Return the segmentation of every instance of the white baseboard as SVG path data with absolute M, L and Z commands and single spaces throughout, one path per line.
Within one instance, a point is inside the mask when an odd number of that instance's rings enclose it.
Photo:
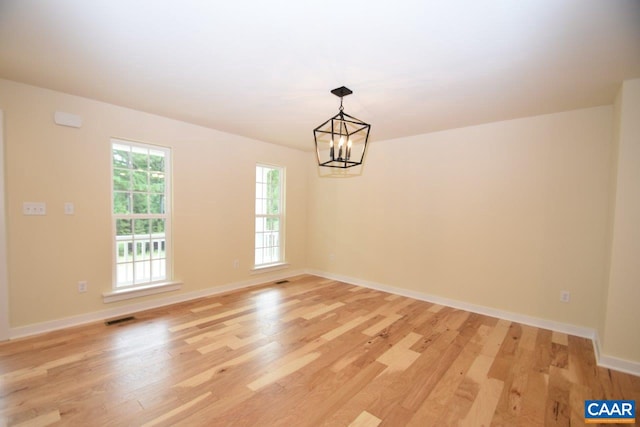
M 9 334 L 10 339 L 25 337 L 94 322 L 195 299 L 229 292 L 259 285 L 303 274 L 310 274 L 328 279 L 356 285 L 463 310 L 489 316 L 590 339 L 593 343 L 596 360 L 599 366 L 635 375 L 640 377 L 640 363 L 602 354 L 600 346 L 600 342 L 597 332 L 593 329 L 520 314 L 446 298 L 360 279 L 309 269 L 282 272 L 249 280 L 231 283 L 221 286 L 169 296 L 157 299 L 65 318 L 10 329 Z
M 373 289 L 389 293 L 400 295 L 419 300 L 433 303 L 506 320 L 577 336 L 586 338 L 593 339 L 595 335 L 595 329 L 582 327 L 520 314 L 465 302 L 424 293 L 354 278 L 318 271 L 309 271 L 309 273 L 326 278 Z
M 243 281 L 230 283 L 222 286 L 168 296 L 162 298 L 127 305 L 64 318 L 10 329 L 9 334 L 9 339 L 15 339 L 95 322 L 131 314 L 142 311 L 200 298 L 229 292 L 259 285 L 303 274 L 304 270 L 288 271 Z
M 493 317 L 576 336 L 592 339 L 596 361 L 599 366 L 635 375 L 640 377 L 640 363 L 621 359 L 601 353 L 600 342 L 598 335 L 595 329 L 539 318 L 460 301 L 378 283 L 316 270 L 307 270 L 307 273 L 325 278 L 407 297 Z
M 606 355 L 602 355 L 598 361 L 598 365 L 601 367 L 623 372 L 636 376 L 640 376 L 640 363 Z

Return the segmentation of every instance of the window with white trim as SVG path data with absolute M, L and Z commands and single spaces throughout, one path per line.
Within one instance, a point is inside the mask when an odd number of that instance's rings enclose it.
M 120 140 L 112 139 L 112 211 L 114 231 L 114 289 L 128 289 L 171 280 L 170 261 L 170 163 L 170 149 L 166 148 Z
M 257 164 L 256 169 L 255 247 L 255 267 L 264 267 L 284 262 L 283 232 L 284 228 L 284 191 L 284 168 Z

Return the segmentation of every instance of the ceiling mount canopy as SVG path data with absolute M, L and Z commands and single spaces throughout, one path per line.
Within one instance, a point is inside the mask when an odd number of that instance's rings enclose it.
M 343 86 L 330 91 L 340 98 L 340 105 L 338 114 L 329 119 L 314 129 L 314 135 L 318 165 L 323 167 L 340 168 L 348 168 L 361 165 L 365 155 L 371 125 L 364 122 L 344 112 L 343 97 L 354 93 L 349 89 Z

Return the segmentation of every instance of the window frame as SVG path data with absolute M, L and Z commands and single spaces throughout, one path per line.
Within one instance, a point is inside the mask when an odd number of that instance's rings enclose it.
M 287 265 L 286 258 L 285 244 L 286 240 L 285 236 L 286 210 L 286 168 L 283 166 L 265 163 L 256 163 L 254 181 L 254 232 L 253 270 L 264 270 L 279 266 Z M 257 185 L 259 184 L 258 179 L 258 168 L 266 168 L 279 171 L 279 185 L 280 187 L 279 214 L 261 214 L 257 213 L 258 200 Z M 265 249 L 264 245 L 260 247 L 257 246 L 257 230 L 256 223 L 258 218 L 277 218 L 279 223 L 278 236 L 279 243 L 278 248 L 278 259 L 273 262 L 256 264 L 256 254 L 258 249 Z
M 110 159 L 111 229 L 112 266 L 112 290 L 118 293 L 149 289 L 156 286 L 161 286 L 172 283 L 173 278 L 172 263 L 171 213 L 172 209 L 172 175 L 171 171 L 172 163 L 172 149 L 168 147 L 134 141 L 117 138 L 110 138 Z M 147 150 L 159 151 L 164 154 L 164 193 L 159 193 L 164 195 L 164 213 L 154 214 L 150 213 L 142 214 L 136 214 L 132 212 L 128 214 L 115 214 L 115 198 L 114 173 L 116 169 L 113 162 L 113 151 L 115 145 L 129 146 L 132 151 L 135 147 Z M 119 285 L 117 272 L 118 266 L 118 251 L 117 228 L 116 224 L 118 219 L 164 219 L 164 256 L 165 266 L 164 277 L 154 280 L 152 276 L 149 281 L 135 283 L 135 261 L 133 261 L 134 269 L 134 280 L 131 284 Z M 152 193 L 147 189 L 146 194 Z M 153 234 L 150 229 L 149 236 Z M 153 236 L 150 243 L 153 244 Z

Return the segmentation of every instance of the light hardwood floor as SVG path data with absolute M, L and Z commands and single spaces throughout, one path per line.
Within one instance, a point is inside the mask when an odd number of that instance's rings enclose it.
M 19 426 L 68 425 L 86 426 L 150 426 L 161 425 L 210 426 L 450 426 L 583 425 L 584 399 L 640 399 L 640 378 L 597 367 L 589 340 L 311 276 L 300 276 L 282 284 L 270 284 L 235 293 L 197 300 L 136 314 L 135 320 L 110 326 L 99 323 L 0 344 L 0 425 Z

